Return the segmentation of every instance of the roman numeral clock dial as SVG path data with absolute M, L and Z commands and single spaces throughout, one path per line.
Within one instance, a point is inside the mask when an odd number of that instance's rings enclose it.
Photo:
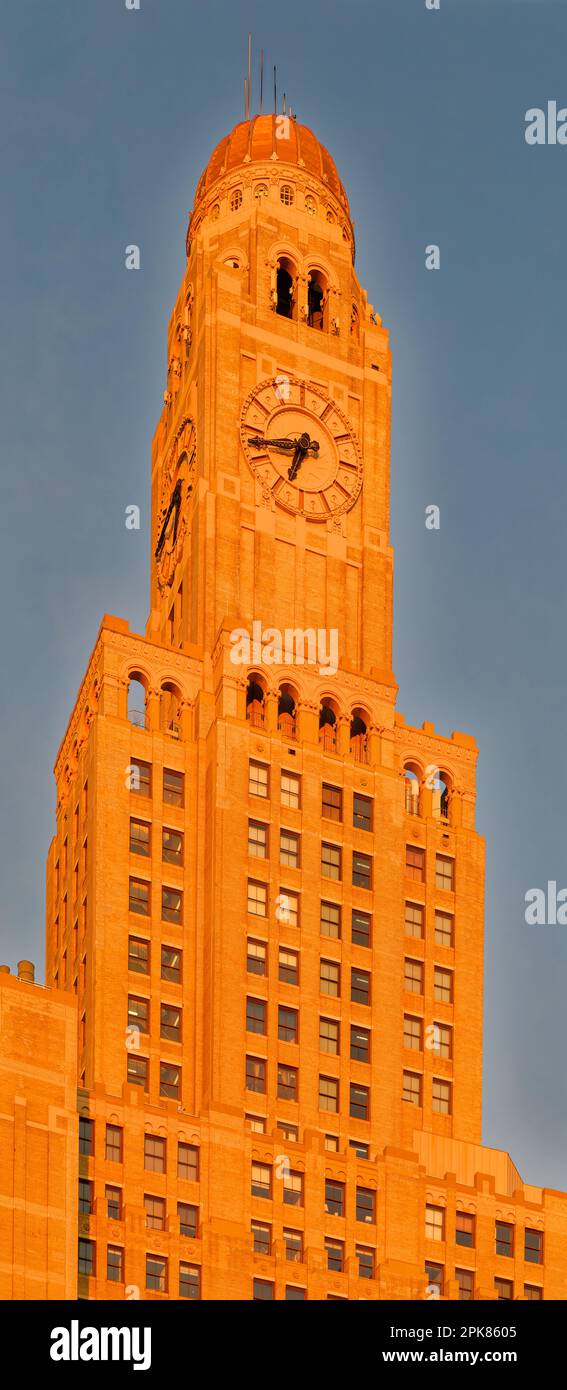
M 264 493 L 271 494 L 276 504 L 291 514 L 302 515 L 315 522 L 326 522 L 348 511 L 357 499 L 362 485 L 362 453 L 355 433 L 345 414 L 322 389 L 306 381 L 282 376 L 262 382 L 252 391 L 244 403 L 241 416 L 241 437 L 244 453 Z

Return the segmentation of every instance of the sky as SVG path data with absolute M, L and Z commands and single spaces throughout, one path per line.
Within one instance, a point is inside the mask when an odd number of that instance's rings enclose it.
M 480 749 L 477 824 L 487 850 L 484 1142 L 510 1151 L 526 1182 L 567 1189 L 567 1091 L 564 1026 L 567 927 L 525 925 L 525 893 L 553 881 L 567 887 L 565 690 L 567 685 L 565 296 L 567 147 L 525 143 L 525 111 L 567 104 L 567 8 L 561 0 L 440 0 L 439 12 L 416 0 L 287 0 L 285 5 L 234 0 L 141 0 L 137 12 L 114 0 L 5 0 L 0 48 L 0 138 L 3 202 L 0 237 L 2 337 L 0 567 L 2 642 L 0 933 L 2 959 L 33 958 L 43 979 L 45 857 L 54 826 L 53 762 L 104 611 L 128 618 L 132 631 L 143 631 L 148 610 L 150 444 L 165 386 L 167 321 L 183 271 L 186 224 L 197 180 L 215 144 L 241 117 L 247 30 L 298 115 L 332 152 L 347 189 L 356 226 L 358 275 L 391 334 L 393 356 L 392 537 L 395 548 L 395 660 L 400 708 L 409 722 L 474 733 Z M 124 269 L 124 247 L 141 247 L 141 271 Z M 141 530 L 125 530 L 125 507 L 141 506 Z M 440 246 L 440 271 L 425 270 L 425 246 Z M 440 529 L 425 528 L 425 507 L 440 507 Z

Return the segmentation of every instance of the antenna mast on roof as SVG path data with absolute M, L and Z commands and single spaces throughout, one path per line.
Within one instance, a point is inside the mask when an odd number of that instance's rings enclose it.
M 262 113 L 263 105 L 263 84 L 264 62 L 264 51 L 265 50 L 261 49 L 260 66 L 260 113 Z
M 274 75 L 274 114 L 277 114 L 277 76 L 276 67 L 275 64 L 273 69 Z
M 248 38 L 248 65 L 247 88 L 247 103 L 248 107 L 247 114 L 248 119 L 250 119 L 251 107 L 251 39 L 252 37 L 249 31 Z

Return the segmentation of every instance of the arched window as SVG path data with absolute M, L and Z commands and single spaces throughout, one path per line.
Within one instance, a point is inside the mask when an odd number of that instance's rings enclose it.
M 234 212 L 240 208 L 243 200 L 243 194 L 241 188 L 236 188 L 230 193 L 229 204 L 230 210 Z
M 308 326 L 322 331 L 324 327 L 324 316 L 326 293 L 326 286 L 323 281 L 323 277 L 317 272 L 313 272 L 309 278 L 308 289 L 308 311 L 307 318 Z
M 129 678 L 127 702 L 127 716 L 130 723 L 138 727 L 146 728 L 146 699 L 147 695 L 146 684 L 139 672 L 132 672 Z
M 265 691 L 255 678 L 250 678 L 248 682 L 246 701 L 246 717 L 254 727 L 264 727 L 265 717 Z
M 289 687 L 281 687 L 279 695 L 278 706 L 278 729 L 287 739 L 295 739 L 296 735 L 296 703 L 293 695 Z
M 254 191 L 254 196 L 255 200 L 259 202 L 263 199 L 268 197 L 268 186 L 264 183 L 260 183 L 255 186 Z
M 305 210 L 309 216 L 314 216 L 317 211 L 317 204 L 315 198 L 311 195 L 307 194 L 305 198 Z
M 329 704 L 323 703 L 320 710 L 319 721 L 319 742 L 325 752 L 335 752 L 337 747 L 337 720 L 335 711 Z
M 234 256 L 225 259 L 224 264 L 231 268 L 239 269 L 241 268 L 239 259 Z
M 291 264 L 285 261 L 279 261 L 277 271 L 277 294 L 276 311 L 278 315 L 291 319 L 293 317 L 294 297 L 294 282 L 291 270 Z
M 218 220 L 220 213 L 220 205 L 217 203 L 212 206 L 211 211 L 211 220 L 214 221 Z
M 280 189 L 280 200 L 284 206 L 292 206 L 294 202 L 294 190 L 292 186 L 288 184 L 283 184 Z
M 449 777 L 443 772 L 439 771 L 434 781 L 432 796 L 432 813 L 435 818 L 448 822 L 450 818 L 450 794 L 451 790 Z
M 404 768 L 405 796 L 405 805 L 406 813 L 415 816 L 420 816 L 420 789 L 421 781 L 419 769 L 414 765 L 410 764 L 406 764 Z
M 165 682 L 162 686 L 160 692 L 160 729 L 174 739 L 180 739 L 180 693 L 178 689 L 173 683 Z
M 359 713 L 355 711 L 352 716 L 350 728 L 350 751 L 356 762 L 367 763 L 367 746 L 368 734 L 366 721 Z

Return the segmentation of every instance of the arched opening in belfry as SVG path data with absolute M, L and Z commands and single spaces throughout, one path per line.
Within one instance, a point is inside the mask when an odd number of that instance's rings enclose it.
M 293 277 L 286 265 L 280 262 L 277 271 L 277 294 L 276 311 L 278 315 L 291 319 L 293 316 L 293 302 L 294 298 L 293 291 Z
M 248 682 L 246 700 L 246 717 L 254 727 L 263 727 L 265 716 L 265 691 L 255 678 L 251 677 Z
M 309 326 L 320 331 L 324 329 L 325 310 L 326 288 L 323 277 L 317 272 L 313 272 L 309 278 L 308 287 L 308 309 L 307 320 Z

